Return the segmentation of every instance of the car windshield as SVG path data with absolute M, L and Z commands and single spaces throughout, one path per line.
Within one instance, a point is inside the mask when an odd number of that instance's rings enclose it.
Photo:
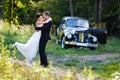
M 67 26 L 70 27 L 75 27 L 88 28 L 89 26 L 89 24 L 87 20 L 75 19 L 68 19 L 66 23 Z

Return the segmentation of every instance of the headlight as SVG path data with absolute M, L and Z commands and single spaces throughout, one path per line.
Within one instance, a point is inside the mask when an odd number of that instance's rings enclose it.
M 64 33 L 68 33 L 72 30 L 69 29 L 66 29 L 65 28 Z
M 71 30 L 71 34 L 75 34 L 75 30 Z
M 71 30 L 69 29 L 67 29 L 67 32 L 71 32 Z
M 97 42 L 97 38 L 95 36 L 91 36 L 93 37 L 93 41 L 96 42 Z
M 107 34 L 107 31 L 104 32 Z
M 68 33 L 67 36 L 68 39 L 72 38 L 72 34 Z

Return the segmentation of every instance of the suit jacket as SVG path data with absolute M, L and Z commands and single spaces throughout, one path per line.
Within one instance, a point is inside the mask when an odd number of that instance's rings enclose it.
M 50 34 L 50 29 L 52 25 L 52 21 L 49 21 L 49 22 L 45 24 L 41 27 L 35 27 L 35 30 L 41 30 L 41 40 L 50 40 L 51 39 Z

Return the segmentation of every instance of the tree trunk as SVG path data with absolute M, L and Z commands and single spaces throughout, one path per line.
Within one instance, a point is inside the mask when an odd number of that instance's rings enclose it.
M 99 0 L 95 0 L 94 9 L 94 19 L 97 24 L 98 22 L 98 13 L 99 9 L 98 4 L 99 6 Z
M 102 0 L 100 0 L 99 3 L 99 17 L 98 22 L 101 23 L 101 19 L 102 11 Z
M 102 8 L 102 0 L 95 0 L 94 11 L 94 19 L 96 23 L 100 23 L 101 22 L 101 18 Z
M 73 4 L 73 0 L 69 0 L 70 10 L 70 15 L 73 16 L 74 16 Z

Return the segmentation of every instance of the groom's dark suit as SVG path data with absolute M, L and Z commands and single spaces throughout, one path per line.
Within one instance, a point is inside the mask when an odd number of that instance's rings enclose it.
M 52 21 L 49 21 L 49 22 L 45 24 L 41 27 L 35 27 L 35 30 L 41 30 L 41 37 L 39 43 L 39 53 L 40 57 L 41 65 L 46 66 L 48 65 L 47 58 L 45 51 L 46 43 L 49 42 L 47 41 L 51 39 L 50 36 L 50 29 L 52 25 Z

